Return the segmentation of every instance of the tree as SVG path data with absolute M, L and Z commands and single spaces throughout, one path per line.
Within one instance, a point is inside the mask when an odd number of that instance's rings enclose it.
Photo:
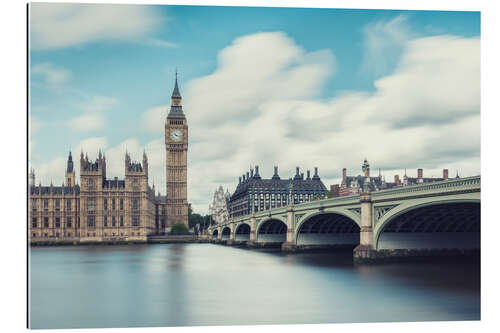
M 191 228 L 195 226 L 196 224 L 200 224 L 200 226 L 202 226 L 204 222 L 204 217 L 197 213 L 191 213 L 189 217 L 189 227 Z
M 175 235 L 185 234 L 189 234 L 189 230 L 185 224 L 180 222 L 176 222 L 178 223 L 174 223 L 171 228 L 171 234 L 177 234 Z

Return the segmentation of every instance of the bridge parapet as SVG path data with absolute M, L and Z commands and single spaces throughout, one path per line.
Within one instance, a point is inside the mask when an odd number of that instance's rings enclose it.
M 481 180 L 481 176 L 473 176 L 464 178 L 442 181 L 424 184 L 400 187 L 384 190 L 372 192 L 372 201 L 381 201 L 387 199 L 396 200 L 405 197 L 411 197 L 423 195 L 430 195 L 437 194 L 441 195 L 450 192 L 465 192 L 472 191 L 476 192 L 480 191 Z

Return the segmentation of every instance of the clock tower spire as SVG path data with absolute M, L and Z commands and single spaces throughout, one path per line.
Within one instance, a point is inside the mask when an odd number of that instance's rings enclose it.
M 167 227 L 171 227 L 175 223 L 183 223 L 188 226 L 187 180 L 187 160 L 188 138 L 188 129 L 187 120 L 183 112 L 182 105 L 182 97 L 178 85 L 178 74 L 176 69 L 175 80 L 175 85 L 172 93 L 170 110 L 167 117 L 165 125 L 166 163 L 166 201 Z

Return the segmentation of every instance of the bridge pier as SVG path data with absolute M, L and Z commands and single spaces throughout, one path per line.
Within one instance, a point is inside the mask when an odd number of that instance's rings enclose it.
M 250 216 L 250 232 L 249 241 L 247 242 L 247 246 L 252 247 L 254 247 L 256 243 L 256 218 L 254 213 L 252 212 Z
M 226 243 L 226 245 L 233 245 L 235 241 L 235 230 L 234 223 L 229 224 L 230 232 L 229 238 Z
M 360 239 L 360 244 L 354 249 L 353 253 L 353 257 L 355 262 L 364 262 L 369 261 L 376 258 L 377 256 L 376 250 L 374 249 L 373 232 L 373 218 L 372 214 L 373 206 L 371 193 L 367 192 L 360 193 L 361 218 Z
M 286 238 L 286 242 L 282 244 L 281 249 L 282 251 L 287 252 L 292 252 L 296 250 L 297 248 L 294 238 L 294 219 L 295 217 L 293 203 L 292 205 L 288 206 L 286 210 L 287 212 L 287 225 Z

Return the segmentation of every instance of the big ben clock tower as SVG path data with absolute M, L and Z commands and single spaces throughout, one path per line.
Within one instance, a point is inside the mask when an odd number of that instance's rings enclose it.
M 188 130 L 187 121 L 182 109 L 182 98 L 179 91 L 176 71 L 175 85 L 171 99 L 171 108 L 166 120 L 165 127 L 166 159 L 166 202 L 167 226 L 170 227 L 175 223 L 181 222 L 188 226 L 187 182 L 187 161 L 188 139 Z

